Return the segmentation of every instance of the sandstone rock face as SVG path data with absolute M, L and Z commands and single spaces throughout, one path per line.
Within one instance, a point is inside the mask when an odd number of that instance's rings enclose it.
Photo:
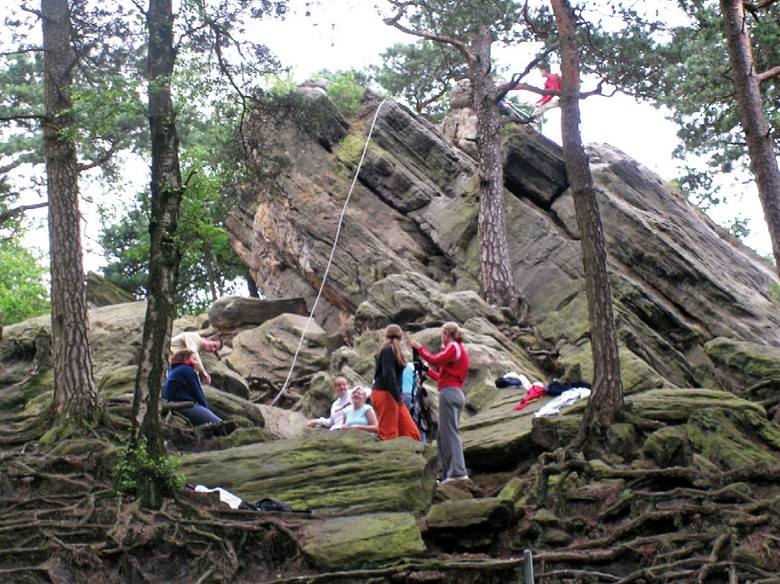
M 354 314 L 359 329 L 384 326 L 391 316 L 404 325 L 426 326 L 445 317 L 437 300 L 428 316 L 405 293 L 424 280 L 403 283 L 394 277 L 412 271 L 440 284 L 443 290 L 477 290 L 479 264 L 477 252 L 478 178 L 474 159 L 451 141 L 467 140 L 468 107 L 454 110 L 456 133 L 444 120 L 445 135 L 391 100 L 366 104 L 364 111 L 336 142 L 285 126 L 272 127 L 283 134 L 290 166 L 270 190 L 258 185 L 235 212 L 230 226 L 238 253 L 249 263 L 253 276 L 274 296 L 303 296 L 310 303 L 322 281 L 345 198 L 358 165 L 375 113 L 376 119 L 323 292 L 327 301 L 315 316 L 328 332 Z M 732 373 L 704 347 L 711 339 L 727 338 L 756 345 L 780 345 L 780 313 L 769 292 L 776 281 L 772 267 L 726 234 L 674 189 L 644 167 L 608 145 L 590 145 L 588 149 L 607 244 L 626 391 L 665 386 L 707 386 L 735 389 L 758 378 Z M 504 129 L 505 197 L 510 253 L 516 283 L 528 309 L 527 322 L 540 342 L 554 349 L 556 370 L 561 377 L 588 379 L 593 377 L 581 252 L 573 205 L 559 148 L 527 126 L 511 125 Z M 384 307 L 374 298 L 373 285 L 391 286 L 399 289 L 383 295 Z M 452 317 L 462 322 L 468 317 L 461 312 Z M 334 124 L 344 121 L 331 112 Z M 394 311 L 404 303 L 409 311 Z
M 246 379 L 251 389 L 272 394 L 282 389 L 293 365 L 293 357 L 297 354 L 291 380 L 297 384 L 310 380 L 315 373 L 328 368 L 327 344 L 325 332 L 314 322 L 309 322 L 306 317 L 284 313 L 258 327 L 247 330 L 237 335 L 233 340 L 233 352 L 225 358 L 226 365 Z
M 211 307 L 208 314 L 209 324 L 218 331 L 224 343 L 231 344 L 233 337 L 241 331 L 258 326 L 271 319 L 282 314 L 288 313 L 302 315 L 308 315 L 305 301 L 301 298 L 276 299 L 268 300 L 264 299 L 229 296 L 217 300 Z
M 93 272 L 89 272 L 86 277 L 86 294 L 89 305 L 96 307 L 135 302 L 133 295 L 110 283 L 102 276 Z

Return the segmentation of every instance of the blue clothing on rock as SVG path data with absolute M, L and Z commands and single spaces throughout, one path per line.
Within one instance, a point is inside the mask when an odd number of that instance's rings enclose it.
M 209 408 L 193 363 L 187 362 L 173 362 L 164 385 L 162 395 L 163 399 L 172 402 L 192 401 L 196 404 L 191 408 L 176 411 L 191 421 L 193 425 L 221 422 L 221 418 L 212 412 Z

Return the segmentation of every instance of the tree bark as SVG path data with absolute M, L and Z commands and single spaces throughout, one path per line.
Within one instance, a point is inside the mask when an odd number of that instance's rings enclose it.
M 71 90 L 73 81 L 72 70 L 77 59 L 71 44 L 71 20 L 68 0 L 42 0 L 41 5 L 44 58 L 44 85 L 45 113 L 43 125 L 47 183 L 49 235 L 51 263 L 51 285 L 54 392 L 51 413 L 54 421 L 63 417 L 86 422 L 95 415 L 100 400 L 94 380 L 89 341 L 89 328 L 81 243 L 77 154 L 74 141 Z
M 178 154 L 179 143 L 171 94 L 171 80 L 177 54 L 173 45 L 173 16 L 171 0 L 150 0 L 146 17 L 149 36 L 148 61 L 148 93 L 152 154 L 151 175 L 150 260 L 147 308 L 133 404 L 133 445 L 139 447 L 144 441 L 149 456 L 158 461 L 165 455 L 160 414 L 161 393 L 167 371 L 167 357 L 172 327 L 178 270 L 181 254 L 177 238 L 180 205 L 183 189 Z M 141 504 L 150 508 L 159 508 L 162 502 L 163 486 L 150 479 L 141 489 Z
M 576 443 L 598 446 L 610 424 L 623 418 L 623 391 L 620 370 L 617 333 L 613 315 L 610 284 L 608 275 L 606 246 L 588 160 L 582 142 L 580 127 L 579 95 L 580 91 L 578 46 L 575 15 L 567 0 L 550 0 L 559 30 L 562 65 L 562 83 L 561 98 L 563 155 L 573 196 L 578 227 L 580 232 L 589 316 L 594 374 L 592 393 L 585 412 L 581 431 Z
M 469 76 L 472 86 L 472 100 L 477 119 L 477 133 L 476 142 L 478 155 L 480 186 L 480 204 L 478 224 L 480 263 L 480 295 L 494 305 L 513 306 L 518 299 L 509 258 L 504 201 L 504 184 L 499 113 L 496 95 L 496 87 L 492 75 L 491 51 L 492 39 L 488 28 L 484 27 L 482 32 L 474 38 L 471 46 L 473 58 L 469 60 Z
M 741 124 L 746 137 L 748 153 L 771 240 L 776 269 L 780 274 L 780 175 L 770 127 L 765 112 L 760 87 L 760 83 L 753 60 L 751 41 L 748 32 L 742 0 L 719 0 L 724 22 L 730 65 Z

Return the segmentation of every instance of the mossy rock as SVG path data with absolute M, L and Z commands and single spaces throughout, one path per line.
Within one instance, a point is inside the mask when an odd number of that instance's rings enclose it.
M 733 410 L 713 409 L 700 411 L 692 415 L 687 425 L 687 438 L 691 446 L 719 467 L 730 470 L 745 467 L 750 467 L 763 463 L 767 463 L 780 466 L 780 430 L 751 409 Z
M 669 382 L 628 348 L 621 344 L 619 350 L 621 377 L 624 393 L 626 395 L 650 389 L 670 386 Z M 580 379 L 586 381 L 592 381 L 594 377 L 591 344 L 587 339 L 575 344 L 564 343 L 559 348 L 559 365 L 564 371 L 561 378 L 570 379 Z
M 656 389 L 626 396 L 626 403 L 632 413 L 638 416 L 668 424 L 678 424 L 685 423 L 697 412 L 714 408 L 731 410 L 746 409 L 754 411 L 757 415 L 766 418 L 766 414 L 762 406 L 744 399 L 740 398 L 729 392 L 709 389 L 695 388 L 680 388 L 678 389 Z
M 220 486 L 251 502 L 271 496 L 287 502 L 295 508 L 308 508 L 324 516 L 358 515 L 388 511 L 406 511 L 419 513 L 429 504 L 435 483 L 433 449 L 406 438 L 381 442 L 364 432 L 335 432 L 321 431 L 299 438 L 246 445 L 219 451 L 192 454 L 184 457 L 182 467 L 189 481 L 212 487 Z
M 780 378 L 780 347 L 765 345 L 722 337 L 718 337 L 706 343 L 705 348 L 707 355 L 715 362 L 729 369 L 730 373 L 736 373 L 751 378 L 753 382 L 771 378 Z
M 637 443 L 639 436 L 635 426 L 627 423 L 616 423 L 611 425 L 607 432 L 607 438 L 610 452 L 618 454 L 625 459 L 632 459 L 636 450 Z
M 671 466 L 681 466 L 689 463 L 691 455 L 691 450 L 687 436 L 687 428 L 684 426 L 668 426 L 660 429 L 654 432 L 646 439 L 642 449 L 644 455 L 654 460 L 660 467 L 665 468 Z
M 513 502 L 505 499 L 492 498 L 473 498 L 457 500 L 450 500 L 431 506 L 425 518 L 426 525 L 429 532 L 445 532 L 449 534 L 472 535 L 478 532 L 493 531 L 499 531 L 515 521 L 514 507 Z
M 508 500 L 513 502 L 517 502 L 519 501 L 528 494 L 529 486 L 527 482 L 519 478 L 515 477 L 505 484 L 498 494 L 496 498 Z
M 128 394 L 132 397 L 134 393 L 136 374 L 137 376 L 137 366 L 133 365 L 128 366 L 115 369 L 100 379 L 98 383 L 98 388 L 103 399 L 115 399 Z
M 553 450 L 567 445 L 577 436 L 581 428 L 582 422 L 581 416 L 549 416 L 534 418 L 532 427 L 531 438 L 536 445 L 545 450 Z
M 426 549 L 414 516 L 408 513 L 378 513 L 359 516 L 332 518 L 322 522 L 311 522 L 304 527 L 305 543 L 302 549 L 303 553 L 317 566 L 330 569 L 367 565 L 409 557 L 422 555 Z

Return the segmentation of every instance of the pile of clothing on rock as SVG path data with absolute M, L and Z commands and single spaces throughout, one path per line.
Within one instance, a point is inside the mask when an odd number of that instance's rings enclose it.
M 591 384 L 580 380 L 572 381 L 553 379 L 546 385 L 539 382 L 532 382 L 524 375 L 512 371 L 495 380 L 495 384 L 497 388 L 515 387 L 522 386 L 526 391 L 524 398 L 515 406 L 513 410 L 522 410 L 531 403 L 547 396 L 555 396 L 534 414 L 535 417 L 549 416 L 558 414 L 563 407 L 569 406 L 579 400 L 588 398 L 591 393 Z

